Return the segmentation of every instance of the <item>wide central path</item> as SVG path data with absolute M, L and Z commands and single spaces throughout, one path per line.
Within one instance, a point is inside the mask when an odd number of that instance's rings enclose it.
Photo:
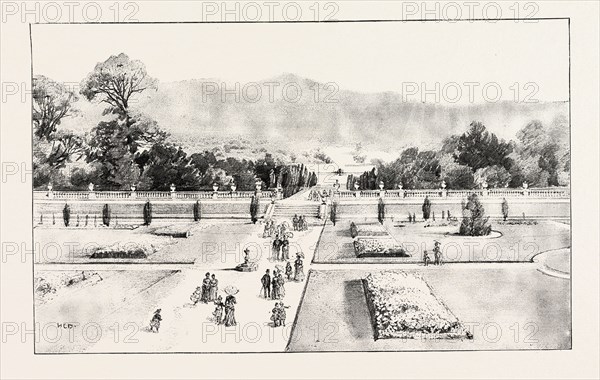
M 267 268 L 272 272 L 277 264 L 285 267 L 285 263 L 272 261 L 270 248 L 271 240 L 262 238 L 263 225 L 218 223 L 214 225 L 206 225 L 195 234 L 184 241 L 183 248 L 195 250 L 187 253 L 195 259 L 194 265 L 177 266 L 170 264 L 94 264 L 49 264 L 36 267 L 37 272 L 50 270 L 97 271 L 104 280 L 93 286 L 83 288 L 36 308 L 36 321 L 46 329 L 36 347 L 36 352 L 214 352 L 283 352 L 288 342 L 292 325 L 307 282 L 286 282 L 283 302 L 288 306 L 286 327 L 273 328 L 270 324 L 270 315 L 275 302 L 260 296 L 261 278 Z M 239 289 L 235 314 L 238 325 L 232 328 L 216 324 L 211 316 L 215 308 L 213 304 L 192 305 L 189 298 L 207 272 L 214 273 L 219 281 L 219 293 L 224 299 L 226 295 L 222 290 L 227 286 L 234 286 Z M 316 242 L 321 231 L 321 226 L 311 226 L 307 232 L 296 232 L 290 247 L 291 260 L 297 251 L 305 254 L 305 275 L 309 271 Z M 251 259 L 258 262 L 258 272 L 243 273 L 233 270 L 242 261 L 246 247 L 250 252 Z M 62 334 L 62 339 L 48 339 L 52 324 L 72 323 L 76 325 L 69 334 Z M 153 312 L 160 307 L 163 320 L 159 334 L 148 332 L 147 327 Z

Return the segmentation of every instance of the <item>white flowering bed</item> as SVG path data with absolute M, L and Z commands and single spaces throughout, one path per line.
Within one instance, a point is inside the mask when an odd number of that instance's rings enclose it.
M 370 274 L 363 281 L 366 296 L 375 332 L 375 339 L 396 338 L 412 339 L 416 338 L 431 339 L 472 339 L 472 335 L 442 302 L 437 299 L 426 282 L 419 275 L 398 271 L 385 271 L 380 273 Z
M 367 238 L 361 237 L 355 239 L 354 244 L 355 252 L 357 257 L 408 257 L 404 249 L 399 245 L 398 245 L 394 239 L 390 237 L 384 238 Z

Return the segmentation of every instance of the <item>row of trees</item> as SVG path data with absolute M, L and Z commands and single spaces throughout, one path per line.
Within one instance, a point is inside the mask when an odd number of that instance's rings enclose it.
M 276 160 L 267 152 L 264 159 L 254 161 L 230 157 L 219 159 L 210 151 L 188 154 L 182 148 L 170 142 L 167 133 L 160 128 L 156 121 L 130 107 L 134 96 L 157 89 L 157 81 L 148 75 L 142 62 L 130 59 L 126 54 L 120 54 L 100 63 L 81 81 L 79 95 L 63 85 L 43 76 L 36 76 L 33 81 L 34 173 L 34 188 L 41 188 L 52 182 L 56 188 L 85 189 L 89 183 L 94 183 L 100 189 L 127 189 L 134 184 L 138 189 L 155 190 L 168 190 L 172 183 L 182 190 L 211 189 L 214 183 L 224 186 L 235 183 L 238 190 L 253 190 L 257 179 L 262 180 L 264 188 L 281 185 L 289 196 L 302 187 L 316 183 L 316 175 L 310 172 L 302 165 L 290 165 Z M 80 95 L 91 102 L 107 104 L 102 114 L 111 120 L 101 120 L 89 133 L 82 135 L 59 129 L 61 121 L 78 113 L 74 106 Z M 68 164 L 77 161 L 86 163 L 74 169 L 67 176 L 62 171 Z
M 378 162 L 375 168 L 357 177 L 348 176 L 347 189 L 354 189 L 354 184 L 358 182 L 360 189 L 377 189 L 381 180 L 387 189 L 391 189 L 400 184 L 406 189 L 426 189 L 439 188 L 443 180 L 449 189 L 474 189 L 485 183 L 491 188 L 520 187 L 525 181 L 531 186 L 541 187 L 569 185 L 570 155 L 568 141 L 568 125 L 565 117 L 557 117 L 548 129 L 540 121 L 532 121 L 518 132 L 516 141 L 506 142 L 487 130 L 481 122 L 473 122 L 465 133 L 447 138 L 440 150 L 420 150 L 415 147 L 405 149 L 395 161 L 388 163 Z

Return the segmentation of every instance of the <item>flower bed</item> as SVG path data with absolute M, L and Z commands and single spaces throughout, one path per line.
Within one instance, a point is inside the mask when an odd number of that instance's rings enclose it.
M 187 224 L 182 225 L 173 225 L 162 227 L 155 229 L 152 233 L 158 236 L 168 236 L 176 238 L 186 238 L 192 235 L 191 231 L 192 227 Z
M 396 242 L 393 238 L 389 237 L 385 238 L 366 238 L 363 237 L 355 239 L 354 244 L 355 253 L 357 257 L 409 257 L 405 250 L 400 246 Z
M 444 304 L 437 299 L 426 282 L 419 275 L 398 271 L 387 271 L 375 274 L 370 274 L 362 281 L 375 333 L 375 339 L 399 338 L 412 339 L 418 338 L 429 339 L 472 339 L 472 335 L 460 322 Z
M 357 226 L 356 236 L 353 237 L 375 237 L 379 236 L 382 237 L 386 237 L 390 236 L 383 226 L 379 224 L 366 224 Z
M 126 244 L 122 245 L 118 243 L 107 247 L 100 247 L 94 250 L 94 251 L 90 257 L 92 259 L 145 259 L 158 250 L 151 244 L 149 245 L 135 244 Z

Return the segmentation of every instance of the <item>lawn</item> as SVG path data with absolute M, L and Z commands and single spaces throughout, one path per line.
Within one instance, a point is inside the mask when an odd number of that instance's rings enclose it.
M 186 238 L 173 238 L 166 236 L 158 236 L 152 233 L 157 228 L 151 227 L 141 227 L 131 230 L 112 229 L 108 228 L 86 229 L 64 228 L 35 228 L 34 233 L 34 239 L 36 246 L 36 263 L 44 264 L 53 263 L 77 264 L 86 263 L 182 263 L 192 264 L 197 261 L 225 260 L 220 255 L 228 253 L 230 261 L 239 263 L 243 257 L 240 242 L 253 230 L 254 226 L 248 222 L 236 222 L 228 224 L 209 221 L 203 221 L 196 224 L 191 222 L 190 226 L 192 235 Z M 152 246 L 156 250 L 145 259 L 89 259 L 94 250 L 99 247 L 138 248 Z M 177 227 L 178 231 L 183 228 Z
M 469 264 L 440 267 L 424 267 L 402 270 L 421 274 L 436 295 L 473 335 L 473 340 L 391 339 L 375 340 L 362 282 L 371 272 L 382 271 L 381 266 L 373 269 L 312 271 L 287 351 L 402 351 L 425 350 L 493 350 L 516 349 L 569 349 L 571 336 L 570 313 L 570 281 L 547 276 L 537 271 L 535 264 L 523 264 Z
M 384 263 L 421 262 L 423 250 L 432 251 L 435 239 L 441 243 L 443 262 L 526 262 L 531 261 L 532 257 L 542 252 L 563 248 L 570 246 L 570 233 L 568 225 L 551 221 L 541 221 L 534 225 L 512 225 L 496 223 L 491 223 L 494 231 L 490 237 L 465 237 L 457 235 L 458 226 L 445 226 L 425 227 L 424 223 L 401 223 L 385 222 L 385 228 L 398 244 L 402 245 L 411 257 L 405 258 L 357 258 L 354 250 L 352 237 L 350 235 L 350 221 L 342 221 L 333 226 L 330 222 L 326 225 L 320 240 L 314 261 L 316 263 Z

